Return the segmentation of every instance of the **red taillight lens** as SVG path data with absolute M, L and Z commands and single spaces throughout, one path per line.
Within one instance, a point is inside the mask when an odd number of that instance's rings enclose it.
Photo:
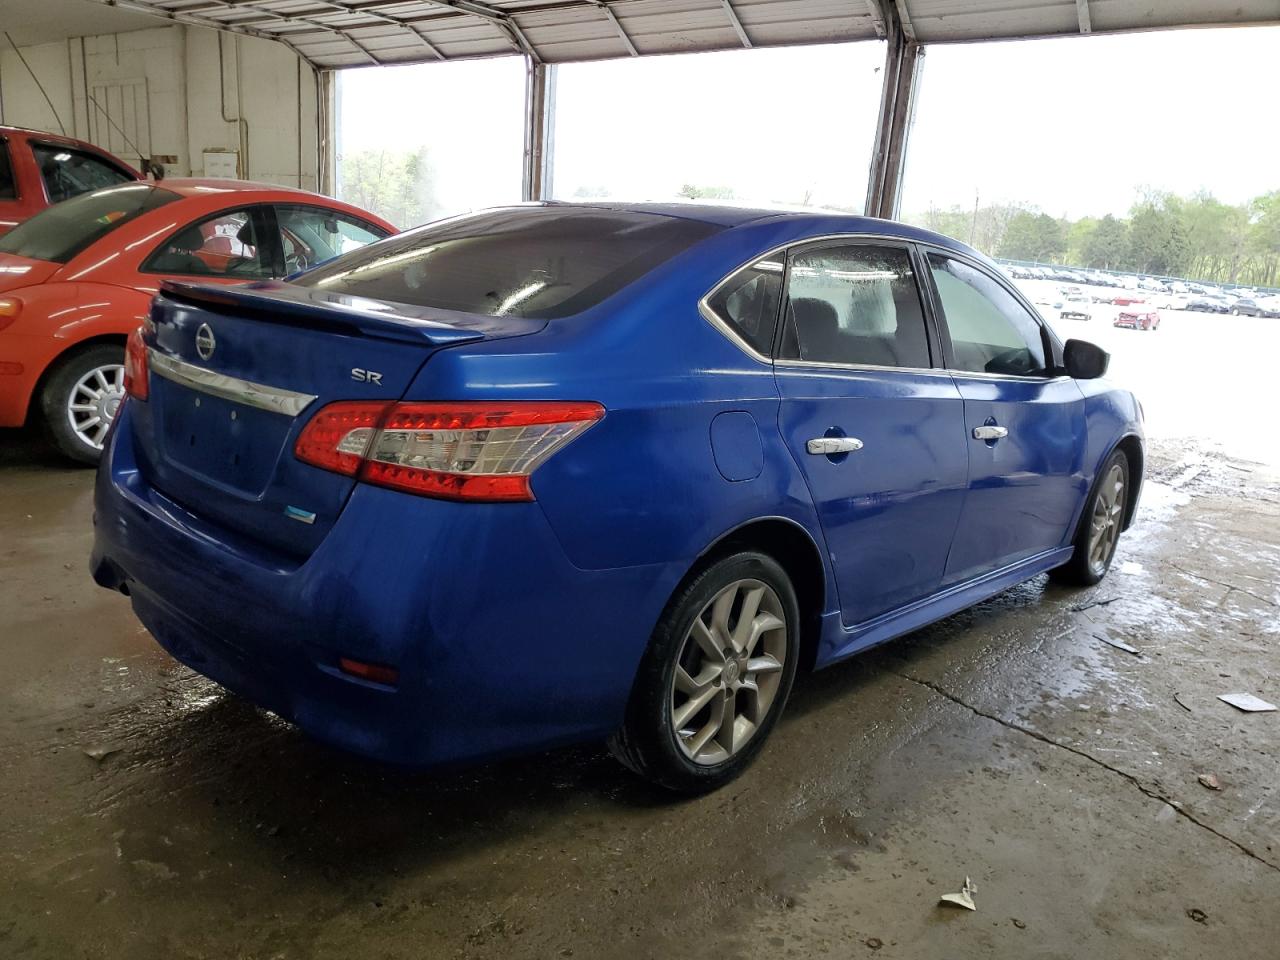
M 398 682 L 398 670 L 392 667 L 359 661 L 341 656 L 339 660 L 339 668 L 343 673 L 373 682 L 389 686 L 396 686 Z
M 386 404 L 374 402 L 344 402 L 327 405 L 306 425 L 295 446 L 295 453 L 303 462 L 357 477 L 366 482 L 436 498 L 478 501 L 532 501 L 530 477 L 538 465 L 605 415 L 598 403 L 515 401 L 506 403 L 475 402 Z
M 149 385 L 146 346 L 143 340 L 143 327 L 138 327 L 129 335 L 126 346 L 124 370 L 124 386 L 127 395 L 143 401 L 147 400 L 149 395 Z

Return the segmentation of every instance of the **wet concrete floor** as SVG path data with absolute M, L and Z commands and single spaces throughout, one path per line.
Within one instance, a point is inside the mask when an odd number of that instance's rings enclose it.
M 395 772 L 330 751 L 171 661 L 134 621 L 125 599 L 94 587 L 86 574 L 92 474 L 61 465 L 25 435 L 0 436 L 0 958 L 766 958 L 1261 958 L 1280 957 L 1280 713 L 1241 714 L 1215 696 L 1240 690 L 1279 702 L 1280 476 L 1260 466 L 1174 446 L 1155 449 L 1140 522 L 1123 540 L 1113 573 L 1093 590 L 1065 591 L 1041 578 L 874 652 L 799 681 L 791 706 L 758 764 L 724 792 L 677 802 L 646 788 L 594 745 L 460 772 Z M 968 877 L 976 887 L 976 913 L 936 905 Z M 1102 635 L 1133 645 L 1136 656 L 1104 643 Z M 1216 775 L 1220 791 L 1200 785 L 1198 774 Z

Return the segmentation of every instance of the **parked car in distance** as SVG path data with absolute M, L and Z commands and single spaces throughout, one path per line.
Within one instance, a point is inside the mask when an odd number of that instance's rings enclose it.
M 1147 302 L 1147 294 L 1136 292 L 1125 292 L 1115 294 L 1110 301 L 1113 305 L 1122 306 L 1126 306 L 1138 304 L 1143 304 Z
M 162 279 L 197 278 L 206 283 L 231 284 L 286 275 L 393 233 L 395 228 L 374 215 L 326 197 L 292 189 L 236 181 L 168 179 L 159 184 L 141 181 L 86 193 L 45 209 L 0 238 L 0 427 L 20 426 L 30 418 L 42 420 L 53 443 L 71 459 L 93 464 L 124 393 L 125 339 L 145 318 Z
M 87 142 L 64 136 L 21 128 L 0 126 L 0 235 L 49 206 L 86 192 L 142 179 L 140 174 L 121 159 Z
M 727 783 L 757 754 L 784 707 L 797 669 L 832 664 L 1049 570 L 1066 583 L 1098 583 L 1134 513 L 1143 469 L 1142 411 L 1132 394 L 1104 380 L 1107 353 L 1079 339 L 1063 343 L 991 261 L 958 242 L 902 224 L 859 217 L 702 206 L 555 203 L 502 208 L 440 222 L 349 254 L 291 280 L 227 288 L 167 282 L 128 349 L 128 393 L 97 476 L 92 572 L 99 585 L 126 593 L 144 626 L 179 660 L 327 742 L 379 759 L 417 765 L 473 760 L 605 737 L 624 764 L 665 787 L 694 793 Z
M 1231 315 L 1236 316 L 1251 316 L 1255 317 L 1267 315 L 1267 310 L 1252 298 L 1246 297 L 1241 297 L 1234 302 L 1230 308 Z
M 1063 287 L 1063 300 L 1059 308 L 1059 314 L 1062 319 L 1080 320 L 1087 321 L 1091 319 L 1092 311 L 1092 297 L 1078 286 Z
M 1139 303 L 1122 310 L 1118 313 L 1113 323 L 1114 327 L 1145 330 L 1143 331 L 1158 329 L 1160 322 L 1160 314 L 1155 308 Z
M 1227 304 L 1222 298 L 1214 295 L 1203 294 L 1189 297 L 1183 309 L 1189 311 L 1223 314 L 1228 312 Z

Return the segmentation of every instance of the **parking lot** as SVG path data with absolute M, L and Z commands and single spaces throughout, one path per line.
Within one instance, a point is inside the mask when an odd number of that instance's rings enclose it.
M 1085 335 L 1113 352 L 1112 375 L 1140 393 L 1153 439 L 1141 512 L 1104 583 L 1086 591 L 1050 586 L 1043 577 L 872 653 L 799 681 L 792 705 L 760 761 L 727 790 L 678 803 L 645 787 L 594 746 L 461 771 L 414 773 L 378 767 L 326 749 L 170 660 L 134 621 L 126 599 L 95 587 L 88 578 L 92 474 L 60 463 L 27 433 L 0 434 L 0 609 L 8 610 L 0 693 L 0 956 L 52 958 L 112 956 L 333 958 L 394 957 L 1125 957 L 1274 958 L 1280 916 L 1280 713 L 1241 714 L 1215 697 L 1238 690 L 1280 700 L 1275 658 L 1280 550 L 1280 431 L 1260 429 L 1280 321 L 1169 313 L 1155 333 L 1113 329 L 1110 307 L 1097 307 L 1091 322 L 1058 321 L 1064 336 Z M 976 913 L 937 907 L 970 877 Z

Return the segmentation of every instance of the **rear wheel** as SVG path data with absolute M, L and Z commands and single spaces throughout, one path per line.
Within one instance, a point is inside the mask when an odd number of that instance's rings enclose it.
M 1129 488 L 1129 463 L 1125 454 L 1118 450 L 1112 453 L 1102 467 L 1086 505 L 1074 543 L 1074 551 L 1068 562 L 1050 572 L 1052 577 L 1060 582 L 1082 586 L 1091 586 L 1101 581 L 1110 567 L 1125 522 Z
M 637 677 L 622 730 L 611 739 L 610 748 L 618 759 L 640 775 L 670 790 L 693 793 L 714 789 L 734 779 L 754 759 L 781 714 L 792 685 L 799 653 L 799 614 L 795 592 L 785 572 L 771 557 L 753 551 L 724 558 L 699 573 L 672 598 L 655 630 Z
M 106 434 L 124 396 L 123 348 L 108 344 L 98 344 L 77 351 L 58 362 L 46 381 L 40 397 L 41 409 L 49 437 L 58 450 L 68 457 L 81 463 L 96 464 L 101 455 Z

